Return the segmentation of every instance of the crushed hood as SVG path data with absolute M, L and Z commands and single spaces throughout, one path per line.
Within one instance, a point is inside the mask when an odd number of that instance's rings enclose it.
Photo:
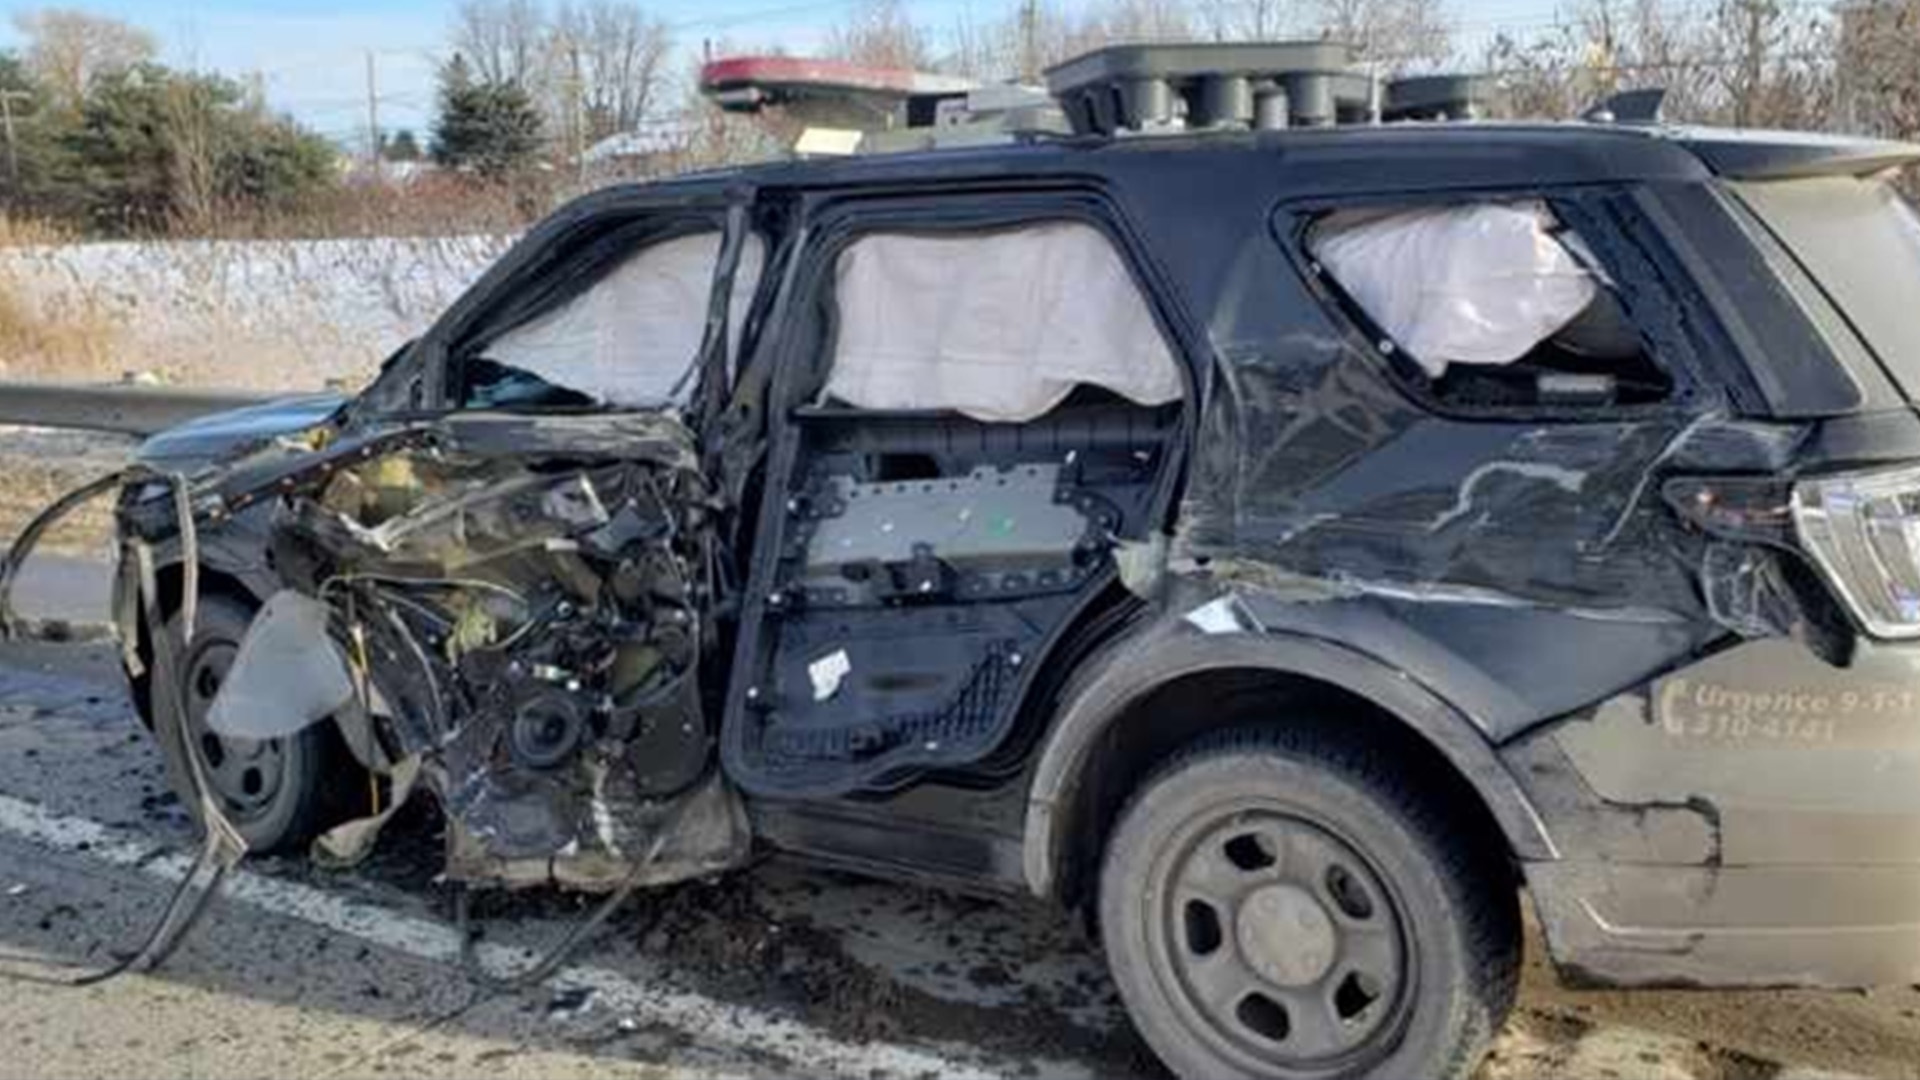
M 239 456 L 274 438 L 301 431 L 327 420 L 349 400 L 341 394 L 323 393 L 277 399 L 248 407 L 211 414 L 165 430 L 143 441 L 136 452 L 136 461 L 174 471 L 184 471 Z

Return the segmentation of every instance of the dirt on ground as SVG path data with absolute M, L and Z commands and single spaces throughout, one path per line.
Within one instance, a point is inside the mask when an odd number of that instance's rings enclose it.
M 782 920 L 757 901 L 757 876 L 744 874 L 681 887 L 653 900 L 642 919 L 651 925 L 642 942 L 647 953 L 665 957 L 676 968 L 703 973 L 703 991 L 724 999 L 777 1003 L 813 1025 L 850 1040 L 928 1039 L 980 1047 L 995 1053 L 1039 1055 L 1097 1062 L 1105 1075 L 1131 1075 L 1157 1072 L 1155 1060 L 1129 1028 L 1108 1035 L 1076 1024 L 1060 1012 L 1063 1003 L 1037 985 L 1027 988 L 1021 1008 L 994 1008 L 938 997 L 881 973 L 848 955 L 839 936 L 804 916 Z M 967 979 L 985 990 L 1019 982 L 1019 973 L 984 963 L 966 973 Z M 856 885 L 827 875 L 809 885 L 817 890 Z M 953 903 L 949 896 L 926 898 L 929 903 Z
M 872 888 L 872 882 L 848 875 L 767 862 L 755 868 L 640 893 L 612 923 L 610 930 L 685 979 L 689 988 L 716 999 L 780 1011 L 847 1041 L 929 1041 L 970 1047 L 1009 1057 L 1037 1057 L 1093 1063 L 1109 1076 L 1165 1075 L 1143 1042 L 1124 1023 L 1108 1031 L 1074 1022 L 1064 1010 L 1084 1006 L 1091 995 L 1112 995 L 1103 977 L 1066 985 L 1021 982 L 1021 972 L 999 959 L 980 958 L 960 976 L 981 990 L 1013 989 L 1020 999 L 1017 1007 L 990 1006 L 933 994 L 851 956 L 844 942 L 845 926 L 830 926 L 796 909 L 833 891 Z M 384 836 L 375 863 L 360 870 L 398 885 L 402 874 L 421 887 L 434 886 L 418 869 L 436 862 L 440 827 L 437 814 L 423 806 L 398 819 Z M 537 888 L 521 892 L 477 894 L 473 910 L 476 930 L 484 937 L 487 927 L 534 920 L 566 921 L 584 916 L 597 899 Z M 938 914 L 980 906 L 998 908 L 1007 901 L 971 898 L 906 886 L 890 886 L 887 905 L 895 912 Z M 293 860 L 281 860 L 272 872 L 305 877 Z M 1031 912 L 1026 917 L 1069 919 L 1059 912 Z
M 1782 1076 L 1920 1077 L 1920 986 L 1899 986 L 1860 991 L 1710 991 L 1678 990 L 1600 991 L 1567 989 L 1556 981 L 1536 929 L 1529 927 L 1528 955 L 1518 1007 L 1481 1073 L 1482 1080 L 1511 1080 L 1562 1075 L 1752 1080 Z
M 1117 1000 L 1103 973 L 1064 984 L 1026 981 L 1020 954 L 1046 945 L 1041 935 L 1009 957 L 984 957 L 958 974 L 980 992 L 1017 987 L 1020 1007 L 988 1007 L 926 992 L 849 954 L 845 926 L 824 926 L 806 915 L 792 916 L 794 885 L 776 872 L 778 863 L 640 896 L 615 928 L 713 998 L 775 1007 L 848 1040 L 933 1040 L 1013 1054 L 1092 1062 L 1106 1076 L 1166 1075 L 1132 1028 L 1118 1019 Z M 1478 1080 L 1540 1080 L 1570 1076 L 1692 1080 L 1770 1080 L 1777 1077 L 1845 1076 L 1907 1080 L 1920 1077 L 1920 986 L 1854 991 L 1593 991 L 1564 988 L 1554 975 L 1537 927 L 1529 918 L 1526 962 L 1518 1005 L 1477 1075 Z M 1097 952 L 1074 916 L 1006 900 L 973 898 L 897 885 L 889 887 L 891 907 L 905 911 L 926 910 L 933 924 L 954 922 L 970 909 L 1015 907 L 1021 920 L 1060 920 L 1075 951 Z M 585 909 L 588 898 L 539 891 L 493 896 L 484 905 L 488 918 L 555 917 Z M 436 826 L 425 812 L 386 855 L 395 867 L 426 863 Z M 798 887 L 816 899 L 835 891 L 873 888 L 865 879 L 812 869 L 801 874 Z M 1093 999 L 1116 1009 L 1116 1025 L 1106 1030 L 1073 1021 L 1068 1014 Z

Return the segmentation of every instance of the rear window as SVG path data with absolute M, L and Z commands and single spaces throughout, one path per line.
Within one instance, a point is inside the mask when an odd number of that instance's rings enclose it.
M 1784 246 L 1909 399 L 1920 398 L 1920 215 L 1884 178 L 1819 177 L 1802 179 L 1740 182 L 1730 185 L 1738 196 Z M 1850 342 L 1834 342 L 1843 356 L 1853 350 Z M 1846 331 L 1823 325 L 1829 336 Z M 1826 324 L 1815 304 L 1815 322 Z
M 1654 403 L 1669 397 L 1673 382 L 1652 356 L 1621 300 L 1614 280 L 1585 239 L 1568 227 L 1548 204 L 1536 199 L 1337 210 L 1316 220 L 1305 240 L 1316 267 L 1358 314 L 1360 327 L 1378 337 L 1377 346 L 1421 390 L 1442 404 L 1468 408 L 1613 406 Z

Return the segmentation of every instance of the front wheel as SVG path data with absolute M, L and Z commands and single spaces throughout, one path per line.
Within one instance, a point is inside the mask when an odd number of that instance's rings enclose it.
M 287 738 L 256 740 L 220 735 L 209 728 L 205 720 L 252 618 L 252 607 L 231 597 L 212 593 L 201 598 L 195 638 L 191 646 L 182 646 L 183 627 L 178 613 L 169 619 L 165 631 L 173 636 L 177 670 L 153 672 L 152 707 L 155 737 L 161 748 L 171 786 L 197 817 L 185 754 L 194 755 L 214 798 L 253 852 L 295 851 L 339 819 L 337 787 L 346 777 L 340 769 L 345 751 L 331 723 L 315 724 Z M 180 690 L 177 700 L 164 692 L 163 679 L 173 679 Z
M 1151 1048 L 1180 1076 L 1192 1078 L 1453 1078 L 1472 1071 L 1512 1003 L 1521 958 L 1516 889 L 1480 837 L 1448 828 L 1444 799 L 1412 785 L 1392 765 L 1306 731 L 1241 731 L 1202 742 L 1167 764 L 1134 793 L 1108 845 L 1100 886 L 1100 919 L 1109 965 L 1134 1022 Z

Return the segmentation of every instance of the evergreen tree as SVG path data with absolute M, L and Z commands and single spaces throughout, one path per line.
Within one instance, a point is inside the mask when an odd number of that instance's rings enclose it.
M 0 52 L 0 93 L 9 93 L 8 107 L 13 119 L 12 144 L 0 148 L 0 209 L 26 214 L 47 214 L 51 178 L 60 171 L 60 148 L 56 136 L 63 118 L 49 105 L 47 93 L 18 56 L 10 52 Z
M 311 197 L 334 181 L 336 152 L 325 140 L 288 120 L 251 109 L 237 83 L 217 76 L 176 72 L 153 63 L 95 79 L 78 111 L 56 134 L 58 153 L 55 171 L 45 179 L 41 202 L 48 211 L 64 218 L 83 220 L 100 232 L 204 228 L 225 210 L 286 207 Z
M 411 129 L 401 129 L 385 141 L 382 150 L 383 159 L 390 162 L 417 162 L 423 155 L 415 134 Z
M 541 139 L 540 113 L 525 90 L 511 83 L 476 81 L 464 58 L 457 54 L 440 72 L 439 109 L 434 128 L 431 153 L 435 162 L 449 169 L 471 172 L 490 180 L 504 178 L 529 167 L 536 159 Z

